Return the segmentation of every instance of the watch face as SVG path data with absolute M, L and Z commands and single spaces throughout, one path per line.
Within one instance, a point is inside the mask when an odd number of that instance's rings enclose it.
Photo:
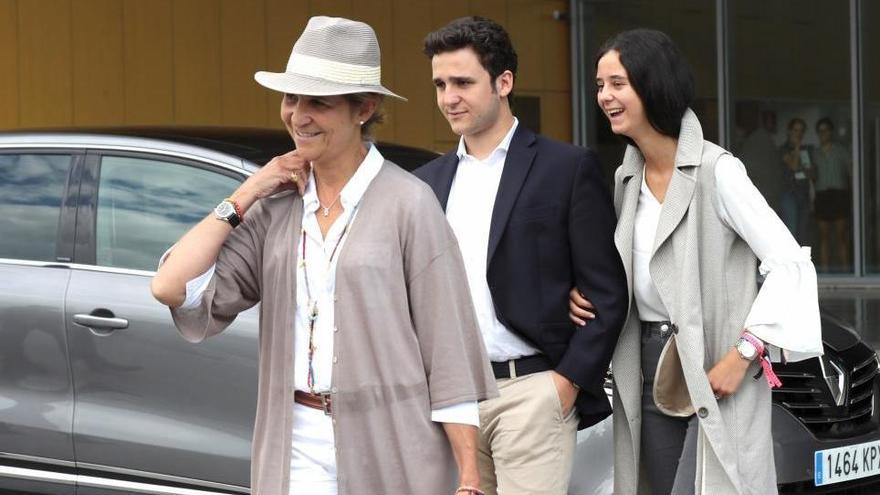
M 216 216 L 219 218 L 227 218 L 234 214 L 235 212 L 234 206 L 228 201 L 224 201 L 217 205 L 214 211 Z
M 754 359 L 757 354 L 757 350 L 754 345 L 749 342 L 745 340 L 740 340 L 737 344 L 736 348 L 743 358 L 750 360 Z

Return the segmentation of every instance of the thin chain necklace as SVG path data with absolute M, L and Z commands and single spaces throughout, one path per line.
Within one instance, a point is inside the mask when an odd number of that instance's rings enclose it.
M 319 205 L 322 210 L 323 217 L 328 217 L 330 210 L 339 200 L 342 191 L 340 190 L 331 204 L 325 207 L 321 202 L 319 197 L 318 199 Z M 316 198 L 317 196 L 317 186 L 316 188 Z
M 307 384 L 311 393 L 315 393 L 314 386 L 315 385 L 313 361 L 316 348 L 315 341 L 315 328 L 318 315 L 318 301 L 312 298 L 307 268 L 306 255 L 306 247 L 307 241 L 305 228 L 303 227 L 301 233 L 301 253 L 302 259 L 300 263 L 303 272 L 309 309 L 308 317 L 309 333 L 308 360 L 308 367 Z M 327 263 L 327 272 L 329 273 L 333 260 L 342 241 L 349 229 L 359 205 L 359 202 L 353 208 L 351 213 L 346 221 L 342 231 L 334 246 Z

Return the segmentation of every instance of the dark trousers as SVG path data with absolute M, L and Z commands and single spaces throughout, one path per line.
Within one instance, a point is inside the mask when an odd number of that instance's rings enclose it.
M 653 495 L 693 495 L 695 491 L 696 450 L 698 421 L 695 414 L 689 417 L 675 417 L 666 415 L 657 408 L 653 396 L 653 389 L 655 373 L 662 349 L 671 332 L 661 332 L 654 326 L 643 325 L 642 337 L 641 362 L 643 377 L 641 439 L 641 458 Z

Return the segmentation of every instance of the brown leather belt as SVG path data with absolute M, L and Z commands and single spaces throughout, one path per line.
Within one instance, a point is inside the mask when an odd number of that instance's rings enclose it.
M 294 401 L 299 404 L 315 409 L 322 410 L 326 415 L 330 416 L 332 412 L 331 399 L 330 393 L 319 393 L 315 394 L 298 390 L 295 390 L 294 397 Z

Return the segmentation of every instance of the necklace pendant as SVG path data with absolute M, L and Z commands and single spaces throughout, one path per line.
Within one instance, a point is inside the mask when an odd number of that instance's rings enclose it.
M 328 217 L 329 215 L 329 207 L 322 207 L 324 217 Z

